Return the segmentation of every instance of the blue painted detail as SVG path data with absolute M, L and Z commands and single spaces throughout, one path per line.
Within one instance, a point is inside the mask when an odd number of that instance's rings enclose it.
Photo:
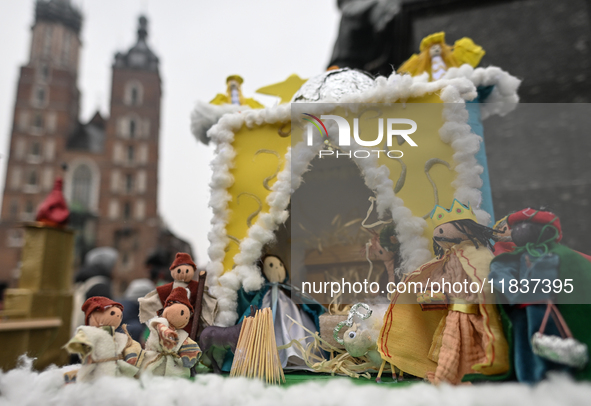
M 480 176 L 483 182 L 481 189 L 482 197 L 480 208 L 490 214 L 491 218 L 491 222 L 487 226 L 492 226 L 495 222 L 492 194 L 488 169 L 482 122 L 480 110 L 480 103 L 484 101 L 490 94 L 492 92 L 493 86 L 487 86 L 477 88 L 478 95 L 475 99 L 466 103 L 466 107 L 469 113 L 468 123 L 475 134 L 479 135 L 483 139 L 480 145 L 480 148 L 476 155 L 477 162 L 485 169 Z

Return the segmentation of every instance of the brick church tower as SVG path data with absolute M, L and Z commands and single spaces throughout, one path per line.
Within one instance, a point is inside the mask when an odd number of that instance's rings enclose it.
M 136 42 L 127 52 L 116 53 L 113 64 L 109 118 L 105 118 L 98 111 L 88 123 L 79 123 L 79 93 L 77 83 L 82 15 L 68 0 L 37 1 L 29 62 L 21 68 L 16 98 L 0 224 L 0 284 L 8 285 L 17 276 L 23 239 L 22 223 L 34 220 L 37 207 L 51 189 L 56 177 L 64 177 L 64 194 L 71 210 L 70 226 L 76 231 L 75 266 L 81 266 L 85 253 L 94 247 L 109 246 L 118 249 L 119 259 L 114 272 L 115 290 L 120 292 L 131 279 L 147 276 L 143 261 L 157 248 L 169 256 L 179 250 L 191 252 L 190 246 L 165 229 L 158 215 L 157 198 L 161 84 L 158 58 L 147 44 L 148 20 L 140 16 Z
M 159 137 L 160 118 L 161 84 L 158 67 L 159 60 L 147 44 L 147 19 L 142 16 L 139 20 L 136 44 L 125 53 L 117 53 L 113 64 L 110 109 L 110 117 L 106 125 L 105 152 L 110 162 L 104 174 L 105 178 L 101 183 L 99 206 L 102 211 L 98 226 L 97 246 L 112 246 L 119 250 L 120 257 L 119 278 L 124 280 L 135 277 L 133 270 L 142 267 L 146 254 L 156 246 L 160 224 L 157 209 Z
M 51 189 L 56 176 L 60 175 L 62 161 L 60 154 L 65 149 L 66 135 L 75 130 L 78 120 L 80 94 L 77 85 L 82 17 L 79 11 L 64 0 L 54 0 L 47 2 L 37 2 L 28 63 L 21 67 L 17 88 L 1 216 L 0 241 L 0 281 L 8 281 L 16 276 L 23 239 L 22 221 L 34 221 L 36 208 Z

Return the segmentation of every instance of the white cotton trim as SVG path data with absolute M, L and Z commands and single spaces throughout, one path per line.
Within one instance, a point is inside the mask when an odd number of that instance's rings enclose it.
M 209 130 L 208 135 L 216 145 L 215 156 L 211 164 L 213 172 L 210 202 L 214 214 L 208 236 L 210 241 L 208 270 L 208 283 L 212 295 L 218 299 L 219 313 L 215 321 L 217 325 L 230 326 L 237 320 L 237 291 L 242 285 L 246 291 L 258 290 L 263 284 L 263 277 L 255 264 L 262 253 L 263 247 L 275 238 L 274 231 L 288 219 L 287 208 L 292 194 L 301 184 L 303 174 L 309 169 L 310 163 L 322 147 L 320 141 L 309 147 L 302 142 L 286 151 L 284 167 L 266 200 L 270 207 L 269 213 L 261 212 L 241 243 L 239 252 L 234 258 L 235 268 L 224 273 L 223 262 L 228 239 L 226 229 L 229 216 L 228 203 L 231 198 L 227 190 L 235 181 L 230 173 L 236 153 L 232 146 L 234 135 L 243 125 L 250 127 L 267 123 L 271 124 L 290 121 L 290 104 L 268 108 L 244 111 L 225 115 Z M 465 101 L 476 98 L 476 85 L 498 84 L 499 90 L 490 95 L 491 107 L 482 114 L 504 114 L 515 99 L 519 81 L 497 68 L 473 69 L 468 66 L 449 71 L 443 79 L 430 83 L 426 74 L 415 77 L 392 74 L 389 78 L 377 77 L 374 87 L 362 93 L 344 95 L 338 103 L 391 103 L 438 92 L 444 104 L 443 114 L 445 122 L 439 132 L 442 140 L 453 147 L 456 177 L 452 184 L 456 189 L 454 197 L 462 202 L 471 204 L 480 223 L 488 224 L 489 215 L 479 208 L 482 182 L 479 176 L 483 169 L 476 161 L 475 155 L 479 147 L 480 138 L 472 132 L 467 122 L 468 118 Z M 432 258 L 428 240 L 423 235 L 427 223 L 424 219 L 412 215 L 411 210 L 405 207 L 403 200 L 395 195 L 388 168 L 377 164 L 377 158 L 353 159 L 358 166 L 366 184 L 376 195 L 378 213 L 382 218 L 388 211 L 396 224 L 397 237 L 401 244 L 402 272 L 407 274 Z M 309 113 L 322 114 L 331 110 L 333 100 L 323 100 Z M 354 146 L 352 151 L 365 148 Z
M 444 78 L 449 79 L 457 77 L 463 77 L 467 78 L 473 83 L 475 87 L 495 85 L 490 95 L 481 105 L 481 114 L 483 120 L 493 115 L 498 115 L 503 116 L 515 109 L 516 105 L 520 100 L 516 90 L 520 87 L 521 80 L 511 75 L 507 72 L 497 67 L 492 66 L 484 68 L 474 68 L 466 64 L 458 68 L 450 68 Z
M 249 109 L 249 106 L 242 106 L 231 104 L 217 105 L 213 105 L 209 103 L 198 101 L 191 113 L 191 131 L 197 140 L 207 145 L 210 140 L 207 135 L 207 131 L 218 122 L 218 121 L 224 114 L 237 112 L 241 110 Z

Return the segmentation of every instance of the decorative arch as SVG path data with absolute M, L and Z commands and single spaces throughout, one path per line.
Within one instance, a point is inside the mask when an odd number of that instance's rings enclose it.
M 290 105 L 280 105 L 276 107 L 225 114 L 207 134 L 216 145 L 215 156 L 212 162 L 213 171 L 210 204 L 213 210 L 212 228 L 208 235 L 210 241 L 208 270 L 208 283 L 211 292 L 218 300 L 220 310 L 215 323 L 224 326 L 232 325 L 237 318 L 236 307 L 237 291 L 241 285 L 248 291 L 259 289 L 264 281 L 255 264 L 266 244 L 272 240 L 279 225 L 285 222 L 289 215 L 287 210 L 291 195 L 301 184 L 303 174 L 310 169 L 310 163 L 323 146 L 318 138 L 310 147 L 302 142 L 286 149 L 282 166 L 265 200 L 269 209 L 258 212 L 255 223 L 249 225 L 245 237 L 239 240 L 239 251 L 233 258 L 233 269 L 224 265 L 227 254 L 226 249 L 234 238 L 226 232 L 231 215 L 229 205 L 233 197 L 228 191 L 235 183 L 232 172 L 238 152 L 234 147 L 235 135 L 240 132 L 240 136 L 248 137 L 254 128 L 270 126 L 276 130 L 285 127 L 291 120 Z M 375 87 L 364 93 L 344 96 L 338 103 L 405 103 L 408 99 L 435 96 L 445 103 L 442 108 L 443 125 L 439 131 L 440 140 L 453 148 L 454 198 L 472 205 L 480 222 L 487 223 L 490 215 L 478 208 L 481 196 L 480 190 L 481 182 L 479 175 L 481 168 L 474 157 L 479 140 L 467 123 L 465 101 L 476 97 L 475 83 L 500 84 L 512 77 L 498 68 L 469 70 L 464 68 L 449 71 L 451 77 L 432 82 L 421 76 L 415 78 L 394 74 L 388 78 L 377 77 Z M 375 193 L 378 213 L 381 217 L 388 211 L 396 225 L 398 238 L 401 244 L 402 267 L 404 272 L 412 271 L 432 257 L 428 239 L 423 236 L 428 223 L 421 217 L 414 214 L 395 193 L 395 186 L 388 167 L 379 163 L 377 158 L 352 158 L 358 167 L 368 188 Z M 496 106 L 513 102 L 517 86 L 498 86 L 506 93 L 495 100 Z M 332 108 L 319 103 L 311 114 L 320 115 Z M 353 152 L 368 149 L 354 145 L 349 148 Z

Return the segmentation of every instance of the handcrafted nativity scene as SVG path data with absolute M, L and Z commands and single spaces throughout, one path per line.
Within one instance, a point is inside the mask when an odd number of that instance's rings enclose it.
M 102 375 L 139 377 L 143 374 L 187 377 L 211 368 L 214 372 L 262 379 L 275 385 L 285 381 L 284 371 L 303 369 L 327 373 L 386 380 L 421 379 L 435 384 L 485 380 L 516 380 L 531 383 L 544 379 L 548 371 L 563 370 L 579 379 L 591 379 L 588 357 L 590 305 L 564 306 L 551 293 L 525 299 L 503 289 L 510 278 L 528 277 L 590 279 L 590 259 L 561 245 L 560 221 L 550 210 L 527 208 L 495 222 L 485 149 L 484 120 L 493 115 L 505 115 L 517 106 L 519 80 L 498 67 L 477 67 L 485 51 L 467 37 L 446 45 L 444 32 L 424 37 L 419 52 L 388 77 L 376 77 L 357 70 L 335 68 L 305 81 L 294 74 L 282 82 L 259 89 L 259 93 L 278 97 L 278 103 L 271 108 L 243 95 L 241 76 L 229 76 L 226 89 L 209 103 L 198 103 L 192 115 L 192 130 L 198 141 L 215 146 L 210 202 L 213 212 L 207 270 L 196 275 L 197 267 L 188 254 L 179 253 L 169 268 L 174 281 L 140 298 L 140 320 L 149 327 L 149 337 L 143 347 L 118 329 L 123 305 L 100 297 L 84 304 L 86 325 L 78 328 L 66 348 L 83 359 L 79 369 L 65 375 L 66 382 L 93 380 Z M 362 294 L 341 289 L 346 280 L 349 286 L 365 283 L 379 288 Z M 434 289 L 447 281 L 467 288 L 457 292 Z M 425 289 L 411 290 L 418 283 L 424 283 Z M 406 130 L 394 129 L 401 122 Z
M 196 138 L 215 145 L 210 204 L 213 209 L 207 284 L 212 295 L 218 299 L 217 326 L 232 326 L 249 312 L 248 305 L 270 307 L 282 367 L 369 377 L 368 372 L 389 370 L 394 378 L 413 376 L 435 383 L 507 379 L 534 382 L 543 378 L 549 369 L 568 369 L 585 378 L 590 374 L 586 361 L 574 368 L 565 364 L 566 355 L 549 358 L 547 354 L 571 339 L 584 357 L 590 334 L 569 332 L 549 320 L 545 304 L 536 315 L 538 334 L 557 342 L 532 348 L 530 333 L 497 301 L 488 281 L 496 244 L 512 244 L 508 251 L 517 250 L 511 240 L 511 220 L 495 223 L 486 157 L 483 120 L 494 115 L 504 116 L 516 107 L 520 81 L 498 67 L 477 68 L 485 51 L 468 38 L 459 39 L 453 46 L 446 44 L 443 32 L 424 37 L 419 51 L 389 77 L 374 78 L 362 71 L 336 68 L 305 81 L 293 74 L 284 82 L 258 89 L 260 93 L 277 96 L 281 101 L 273 107 L 259 108 L 236 102 L 215 106 L 198 103 L 191 121 Z M 351 283 L 364 280 L 400 283 L 449 280 L 477 284 L 487 290 L 457 295 L 400 293 L 360 300 L 340 294 L 326 298 L 305 290 L 304 281 L 326 286 L 345 275 Z M 389 112 L 412 119 L 418 128 L 412 137 L 418 148 L 402 136 L 373 148 L 384 151 L 380 156 L 367 148 L 342 142 L 339 126 L 327 116 L 339 108 L 352 130 L 355 119 L 389 117 L 370 108 L 379 104 Z M 348 192 L 340 197 L 323 191 L 338 182 Z M 528 373 L 521 354 L 527 354 L 536 372 Z M 362 213 L 352 208 L 360 202 L 366 202 Z M 588 268 L 588 261 L 579 255 L 575 258 Z M 397 151 L 397 160 L 384 153 Z

